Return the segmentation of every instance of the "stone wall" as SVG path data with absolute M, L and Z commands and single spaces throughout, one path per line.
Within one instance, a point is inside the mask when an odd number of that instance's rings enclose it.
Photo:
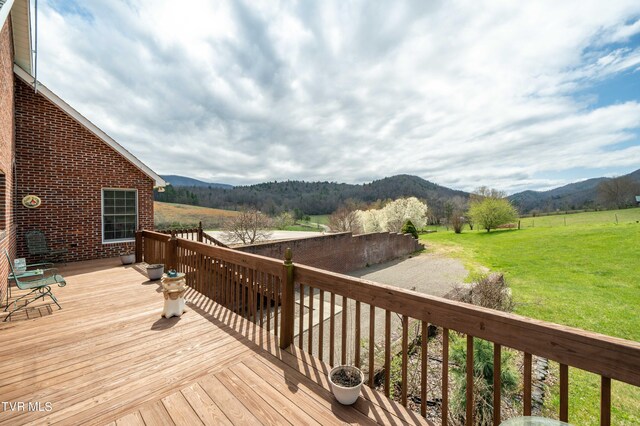
M 335 272 L 344 273 L 364 268 L 368 265 L 372 265 L 389 261 L 424 248 L 413 236 L 391 233 L 375 233 L 356 235 L 349 233 L 339 233 L 301 239 L 264 243 L 240 247 L 237 250 L 278 259 L 284 259 L 284 252 L 287 247 L 292 249 L 294 262 Z
M 6 293 L 7 279 L 9 268 L 4 255 L 4 249 L 8 250 L 12 259 L 15 254 L 15 246 L 16 238 L 15 234 L 13 172 L 13 164 L 15 156 L 14 93 L 14 78 L 13 67 L 14 57 L 12 37 L 11 19 L 9 16 L 0 31 L 0 305 L 5 301 Z
M 153 229 L 153 180 L 121 155 L 54 104 L 16 77 L 15 81 L 16 111 L 16 195 L 18 200 L 29 194 L 41 197 L 42 205 L 35 209 L 28 209 L 19 205 L 16 211 L 16 219 L 20 226 L 17 235 L 17 248 L 19 257 L 28 257 L 25 239 L 25 233 L 31 230 L 40 230 L 44 232 L 51 248 L 67 248 L 66 262 L 116 256 L 122 251 L 123 243 L 102 243 L 102 188 L 138 189 L 138 228 Z

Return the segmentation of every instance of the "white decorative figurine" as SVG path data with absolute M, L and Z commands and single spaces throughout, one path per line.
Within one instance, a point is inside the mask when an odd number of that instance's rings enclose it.
M 164 297 L 164 307 L 162 315 L 163 317 L 168 318 L 175 316 L 181 316 L 186 311 L 184 295 L 187 289 L 185 279 L 185 273 L 177 273 L 174 271 L 168 271 L 168 273 L 163 275 L 162 281 L 162 285 Z

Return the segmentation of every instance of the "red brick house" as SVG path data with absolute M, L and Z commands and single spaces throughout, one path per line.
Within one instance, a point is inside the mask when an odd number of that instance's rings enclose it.
M 165 186 L 164 180 L 124 148 L 39 82 L 35 91 L 32 65 L 29 7 L 29 0 L 0 0 L 0 137 L 0 254 L 7 248 L 12 257 L 28 257 L 25 233 L 35 229 L 43 232 L 52 248 L 63 248 L 68 250 L 65 261 L 77 261 L 118 255 L 126 245 L 132 245 L 135 230 L 139 228 L 153 229 L 153 188 Z M 7 282 L 8 266 L 6 260 L 0 258 L 0 296 L 4 297 Z M 26 208 L 22 200 L 29 195 L 35 195 L 42 201 L 38 208 Z

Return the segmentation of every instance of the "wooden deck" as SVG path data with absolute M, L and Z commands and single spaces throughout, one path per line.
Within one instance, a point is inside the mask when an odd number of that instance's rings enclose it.
M 121 267 L 118 258 L 70 264 L 61 269 L 69 285 L 53 290 L 64 309 L 43 304 L 0 325 L 0 401 L 14 404 L 0 404 L 0 424 L 189 424 L 310 424 L 379 423 L 383 424 L 424 423 L 424 419 L 366 386 L 354 407 L 343 407 L 332 398 L 326 378 L 328 366 L 295 348 L 285 351 L 278 350 L 276 337 L 191 290 L 188 295 L 189 311 L 180 318 L 161 319 L 162 298 L 157 283 L 148 281 L 137 267 Z

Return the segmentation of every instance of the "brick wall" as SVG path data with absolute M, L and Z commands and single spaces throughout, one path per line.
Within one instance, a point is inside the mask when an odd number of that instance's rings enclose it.
M 368 265 L 372 265 L 389 261 L 424 248 L 416 239 L 409 235 L 389 233 L 372 233 L 353 236 L 350 232 L 302 239 L 259 244 L 240 247 L 237 250 L 283 260 L 285 249 L 291 247 L 293 255 L 293 262 L 324 269 L 335 272 L 344 273 L 364 268 Z
M 15 77 L 16 115 L 16 193 L 17 201 L 16 220 L 19 226 L 17 232 L 17 247 L 19 256 L 28 258 L 24 234 L 31 230 L 40 230 L 44 232 L 51 248 L 67 248 L 69 252 L 66 261 L 74 261 L 116 256 L 121 252 L 123 244 L 102 244 L 102 188 L 129 188 L 138 190 L 138 227 L 153 229 L 153 180 L 67 114 L 19 79 Z M 22 206 L 20 200 L 29 193 L 41 197 L 42 204 L 38 209 L 28 209 Z
M 13 167 L 15 143 L 14 130 L 14 86 L 13 66 L 14 58 L 11 23 L 9 17 L 0 32 L 0 176 L 0 204 L 0 305 L 5 301 L 7 278 L 9 268 L 3 250 L 8 249 L 12 258 L 15 254 L 15 236 L 13 190 Z

